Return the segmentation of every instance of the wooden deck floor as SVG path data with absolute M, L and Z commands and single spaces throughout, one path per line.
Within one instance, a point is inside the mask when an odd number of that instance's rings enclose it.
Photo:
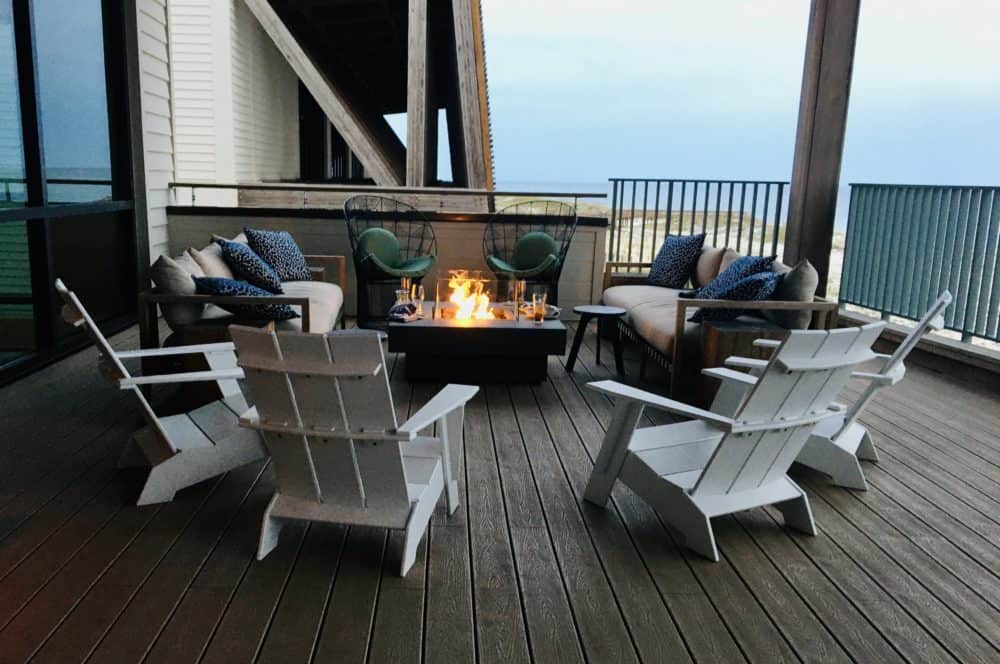
M 714 564 L 676 548 L 654 512 L 619 485 L 606 511 L 581 502 L 581 494 L 610 413 L 608 400 L 581 387 L 608 372 L 593 362 L 593 335 L 572 377 L 553 359 L 550 382 L 538 387 L 486 387 L 467 411 L 462 508 L 450 519 L 438 513 L 408 578 L 396 578 L 401 539 L 386 530 L 318 525 L 285 529 L 279 548 L 261 563 L 253 559 L 260 518 L 273 486 L 267 465 L 254 464 L 180 493 L 173 503 L 139 509 L 133 504 L 142 474 L 115 470 L 116 453 L 139 421 L 136 408 L 99 379 L 91 349 L 0 391 L 0 662 L 246 662 L 568 662 L 909 661 L 1000 662 L 1000 397 L 916 367 L 899 387 L 882 395 L 864 418 L 882 454 L 882 463 L 865 465 L 871 487 L 865 494 L 827 487 L 816 476 L 795 472 L 810 496 L 820 535 L 813 538 L 784 531 L 771 511 L 757 510 L 716 520 L 722 562 Z M 405 384 L 397 360 L 392 379 L 401 413 L 424 402 L 431 390 Z M 134 330 L 114 339 L 121 346 L 135 345 Z

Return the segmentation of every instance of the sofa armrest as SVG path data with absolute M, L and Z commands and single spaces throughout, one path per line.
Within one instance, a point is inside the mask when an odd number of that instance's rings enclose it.
M 639 281 L 645 282 L 652 263 L 644 262 L 614 261 L 607 261 L 605 265 L 603 285 L 604 289 L 618 285 L 627 285 L 630 283 Z
M 306 262 L 313 274 L 313 280 L 321 280 L 326 281 L 330 277 L 335 275 L 336 279 L 335 283 L 343 289 L 346 288 L 346 257 L 338 255 L 305 255 Z M 320 270 L 319 279 L 317 279 L 317 270 Z
M 154 312 L 157 305 L 168 304 L 214 304 L 218 306 L 233 305 L 282 304 L 301 307 L 302 326 L 303 330 L 309 330 L 310 316 L 310 304 L 308 298 L 283 295 L 257 296 L 230 296 L 199 294 L 187 295 L 159 293 L 155 291 L 146 291 L 140 294 L 140 304 L 147 314 Z M 154 339 L 152 335 L 147 335 L 140 347 L 147 348 L 159 346 L 158 339 Z M 147 346 L 146 343 L 156 343 L 152 345 Z

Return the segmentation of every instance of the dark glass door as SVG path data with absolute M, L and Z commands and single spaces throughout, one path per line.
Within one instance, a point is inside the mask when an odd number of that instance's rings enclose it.
M 71 350 L 83 341 L 78 331 L 61 322 L 53 281 L 60 277 L 80 296 L 96 320 L 110 330 L 134 319 L 137 254 L 128 121 L 125 40 L 125 0 L 0 0 L 0 382 Z

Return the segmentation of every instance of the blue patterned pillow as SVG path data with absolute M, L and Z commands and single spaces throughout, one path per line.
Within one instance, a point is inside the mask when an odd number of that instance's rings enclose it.
M 769 271 L 755 273 L 745 277 L 721 292 L 718 296 L 711 299 L 750 301 L 760 301 L 770 299 L 780 284 L 784 275 Z M 699 309 L 688 321 L 698 323 L 705 321 L 720 321 L 731 320 L 745 314 L 754 314 L 750 311 L 741 309 Z
M 681 293 L 679 297 L 703 299 L 723 299 L 720 294 L 734 287 L 737 283 L 754 274 L 770 271 L 776 256 L 763 257 L 743 256 L 734 261 L 713 280 L 695 291 Z
M 244 228 L 250 248 L 255 252 L 276 272 L 281 281 L 310 281 L 312 276 L 304 255 L 288 231 L 277 231 L 257 230 Z
M 275 294 L 283 293 L 281 280 L 275 270 L 269 265 L 247 245 L 226 240 L 219 240 L 223 258 L 235 277 L 257 287 Z
M 696 266 L 705 237 L 704 233 L 696 235 L 685 236 L 677 235 L 668 235 L 652 264 L 647 282 L 651 285 L 672 288 L 683 288 L 688 282 Z
M 195 277 L 196 290 L 198 294 L 229 296 L 272 296 L 273 294 L 244 281 L 210 277 Z M 253 320 L 269 320 L 282 321 L 299 317 L 298 313 L 289 305 L 283 304 L 220 304 L 219 307 L 240 317 Z

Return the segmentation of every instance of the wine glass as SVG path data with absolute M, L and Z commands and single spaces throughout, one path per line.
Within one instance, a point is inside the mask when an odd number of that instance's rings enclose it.
M 413 284 L 411 291 L 411 300 L 415 307 L 416 313 L 418 317 L 423 317 L 423 304 L 425 297 L 425 290 L 423 284 Z

